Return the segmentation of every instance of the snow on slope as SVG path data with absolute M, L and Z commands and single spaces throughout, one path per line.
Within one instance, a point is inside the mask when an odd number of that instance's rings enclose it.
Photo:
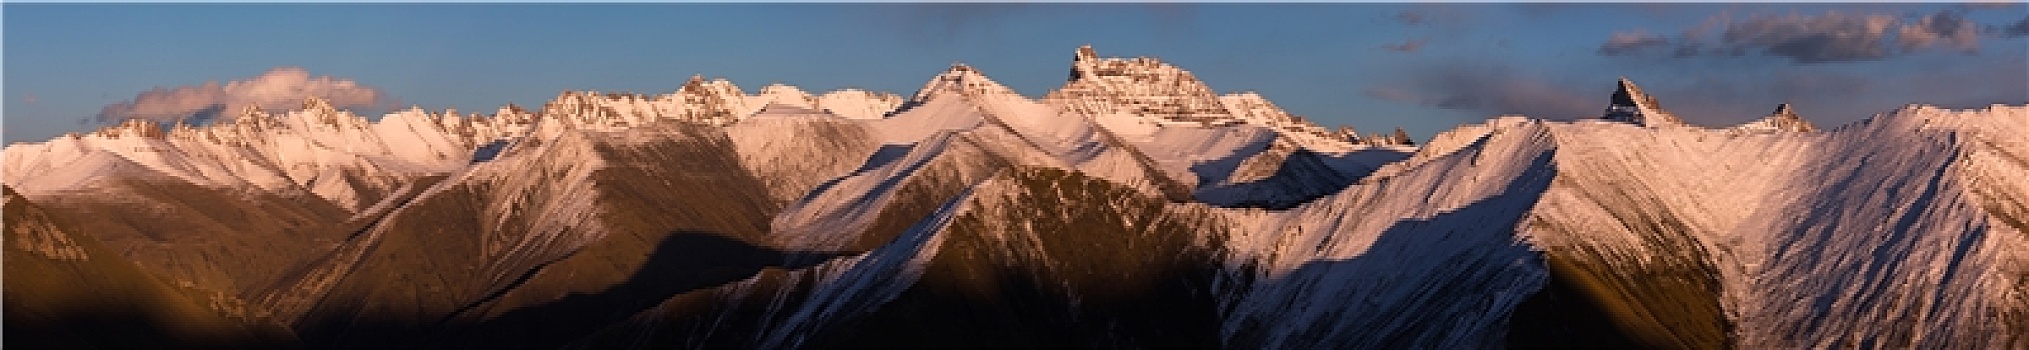
M 1554 144 L 1544 125 L 1535 123 L 1493 133 L 1479 143 L 1386 180 L 1354 187 L 1285 212 L 1234 211 L 1235 226 L 1227 242 L 1233 294 L 1227 298 L 1224 331 L 1228 346 L 1255 348 L 1374 347 L 1447 348 L 1483 348 L 1497 345 L 1506 313 L 1540 287 L 1544 273 L 1531 248 L 1514 237 L 1511 230 L 1554 176 Z
M 834 114 L 851 119 L 878 119 L 885 118 L 886 114 L 899 108 L 904 101 L 900 96 L 886 93 L 878 93 L 855 89 L 845 89 L 831 92 L 818 96 L 816 105 Z
M 880 147 L 874 131 L 864 123 L 858 123 L 829 113 L 772 103 L 751 117 L 724 128 L 728 136 L 740 152 L 742 164 L 770 186 L 771 197 L 780 202 L 787 203 L 798 199 L 823 182 L 845 175 L 859 166 Z
M 392 114 L 377 123 L 331 108 L 327 101 L 308 99 L 303 110 L 275 115 L 251 108 L 231 120 L 204 127 L 179 126 L 165 131 L 152 123 L 136 120 L 85 135 L 60 137 L 48 142 L 9 145 L 7 164 L 7 183 L 21 185 L 30 198 L 60 191 L 87 190 L 90 182 L 58 183 L 111 165 L 103 163 L 117 160 L 135 163 L 156 173 L 203 186 L 272 192 L 307 191 L 353 211 L 369 206 L 405 179 L 431 173 L 439 173 L 465 166 L 478 144 L 514 133 L 522 116 L 460 117 L 450 113 L 431 114 L 413 110 Z
M 972 189 L 968 188 L 937 209 L 929 216 L 912 226 L 893 241 L 863 255 L 841 259 L 801 272 L 815 275 L 811 291 L 794 310 L 779 310 L 785 318 L 762 333 L 766 338 L 758 344 L 760 348 L 804 348 L 812 336 L 846 321 L 862 316 L 889 302 L 914 285 L 937 254 L 946 238 L 943 232 L 959 214 L 964 213 L 972 197 Z
M 1699 128 L 1658 129 L 1595 121 L 1547 122 L 1505 118 L 1439 135 L 1423 152 L 1340 193 L 1285 212 L 1227 211 L 1239 223 L 1227 244 L 1233 255 L 1228 263 L 1244 272 L 1227 281 L 1240 291 L 1226 315 L 1228 344 L 1250 347 L 1309 347 L 1323 345 L 1485 347 L 1496 343 L 1507 311 L 1542 285 L 1544 277 L 1579 281 L 1595 301 L 1629 306 L 1606 316 L 1637 341 L 1654 346 L 1779 348 L 1844 346 L 1988 348 L 2019 345 L 2025 312 L 2025 242 L 2020 216 L 2029 170 L 2022 134 L 2029 117 L 2020 105 L 1961 111 L 1915 106 L 1828 133 L 1746 134 Z M 1400 320 L 1374 309 L 1415 310 L 1420 316 Z M 1414 323 L 1445 319 L 1446 325 Z
M 2006 251 L 2021 251 L 2020 235 L 1992 223 L 1998 213 L 1984 212 L 1970 197 L 1966 181 L 2028 170 L 2016 163 L 2013 170 L 1966 172 L 1968 153 L 1996 146 L 1988 140 L 2020 130 L 2023 115 L 2020 107 L 1998 107 L 1988 111 L 1949 112 L 1927 107 L 1914 107 L 1827 134 L 1731 135 L 1722 130 L 1686 129 L 1663 131 L 1582 122 L 1558 127 L 1560 181 L 1547 194 L 1524 233 L 1540 242 L 1551 255 L 1621 267 L 1593 273 L 1599 278 L 1632 280 L 1664 273 L 1715 274 L 1718 297 L 1742 347 L 1824 347 L 1847 344 L 1899 347 L 1993 347 L 2010 341 L 1989 322 L 2009 302 L 1993 285 L 2011 285 L 2021 278 L 2004 271 L 2023 262 Z M 1724 341 L 1724 335 L 1670 334 L 1688 345 Z M 1641 290 L 1619 291 L 1627 299 L 1648 301 Z M 1648 324 L 1651 332 L 1670 332 L 1664 324 Z M 1634 318 L 1661 317 L 1661 310 L 1651 310 Z M 1952 123 L 1957 130 L 1926 125 Z
M 1005 138 L 994 139 L 991 135 L 1006 135 L 1004 129 L 988 127 L 986 115 L 978 105 L 959 92 L 933 87 L 923 91 L 910 107 L 886 119 L 863 121 L 883 146 L 867 155 L 857 169 L 821 184 L 788 206 L 773 219 L 771 235 L 779 245 L 809 250 L 835 250 L 854 246 L 876 224 L 903 190 L 926 191 L 915 186 L 968 188 L 1006 166 L 1009 156 L 1035 161 L 1052 159 L 1020 145 L 989 145 L 1010 142 Z
M 1239 162 L 1250 156 L 1266 151 L 1275 139 L 1273 132 L 1265 128 L 1249 126 L 1211 128 L 1161 128 L 1146 142 L 1131 143 L 1157 161 L 1158 168 L 1187 185 L 1199 187 L 1224 181 L 1239 166 Z
M 1728 238 L 1747 240 L 1741 249 L 1750 253 L 1746 270 L 1756 275 L 1726 288 L 1739 307 L 1743 347 L 1823 347 L 1853 344 L 1898 347 L 1992 348 L 2022 345 L 2025 334 L 2008 332 L 2001 313 L 2023 310 L 2020 293 L 2029 242 L 2017 217 L 2011 227 L 2003 213 L 1987 208 L 2002 203 L 2022 204 L 2028 167 L 2019 155 L 2028 154 L 2021 137 L 2029 132 L 2029 108 L 1997 106 L 1984 111 L 1952 111 L 1915 105 L 1857 126 L 1844 127 L 1825 141 L 1835 152 L 1822 152 L 1800 160 L 1808 167 L 1779 185 L 1800 196 L 1771 200 L 1783 209 L 1759 211 L 1731 231 Z
M 561 94 L 545 107 L 545 114 L 564 117 L 568 124 L 578 128 L 591 127 L 613 129 L 671 120 L 685 121 L 716 125 L 726 125 L 751 116 L 770 104 L 779 104 L 809 109 L 823 110 L 853 119 L 879 119 L 903 103 L 899 96 L 852 89 L 834 91 L 818 97 L 791 85 L 777 83 L 764 86 L 754 95 L 745 95 L 739 87 L 724 79 L 707 80 L 695 75 L 676 91 L 652 97 L 628 93 L 610 93 L 568 91 Z
M 1363 148 L 1335 132 L 1312 123 L 1300 117 L 1289 114 L 1258 94 L 1250 92 L 1219 96 L 1219 102 L 1230 110 L 1235 117 L 1248 123 L 1272 128 L 1289 143 L 1317 152 L 1330 153 L 1344 153 Z
M 1065 114 L 1087 118 L 1125 144 L 1140 148 L 1148 159 L 1144 163 L 1187 187 L 1196 186 L 1196 200 L 1227 206 L 1287 207 L 1335 191 L 1350 179 L 1358 179 L 1414 147 L 1377 147 L 1356 143 L 1342 135 L 1285 112 L 1256 93 L 1241 93 L 1219 96 L 1187 71 L 1151 58 L 1099 58 L 1088 45 L 1079 49 L 1074 57 L 1071 81 L 1046 96 L 1043 101 L 1064 110 Z M 1261 129 L 1272 133 L 1213 131 L 1196 131 L 1192 129 L 1224 129 L 1228 128 Z M 1229 142 L 1203 138 L 1240 137 Z M 1245 163 L 1244 171 L 1235 169 Z
M 944 91 L 952 91 L 979 108 L 988 123 L 995 125 L 980 137 L 1004 137 L 1004 141 L 987 141 L 984 145 L 1002 147 L 1013 146 L 1022 150 L 1002 150 L 997 153 L 1018 157 L 1022 161 L 1075 170 L 1154 193 L 1163 193 L 1168 196 L 1181 196 L 1184 190 L 1169 176 L 1157 170 L 1153 161 L 1116 134 L 1083 115 L 1066 112 L 1052 105 L 1027 99 L 969 67 L 958 65 L 927 84 L 924 91 L 939 95 Z M 1025 149 L 1039 150 L 1043 157 L 1024 157 L 1032 153 Z

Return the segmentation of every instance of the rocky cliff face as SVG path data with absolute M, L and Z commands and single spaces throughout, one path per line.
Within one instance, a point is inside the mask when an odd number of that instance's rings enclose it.
M 1685 125 L 1682 121 L 1672 114 L 1662 109 L 1654 97 L 1646 93 L 1627 78 L 1622 77 L 1619 81 L 1608 108 L 1603 116 L 1604 119 L 1625 122 L 1645 126 L 1672 126 Z

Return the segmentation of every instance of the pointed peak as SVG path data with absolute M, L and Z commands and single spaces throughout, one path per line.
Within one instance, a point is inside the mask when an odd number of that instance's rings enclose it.
M 1351 142 L 1369 146 L 1414 146 L 1415 142 L 1411 139 L 1404 130 L 1399 127 L 1394 128 L 1393 132 L 1375 134 L 1364 136 L 1359 135 L 1349 127 L 1341 128 L 1339 133 L 1345 137 Z
M 678 89 L 678 93 L 699 94 L 741 94 L 740 89 L 729 81 L 722 78 L 707 79 L 701 75 L 693 75 Z
M 301 110 L 322 111 L 334 111 L 337 109 L 326 99 L 315 96 L 305 97 Z
M 1653 105 L 1654 101 L 1637 85 L 1629 78 L 1622 76 L 1618 80 L 1616 89 L 1613 96 L 1613 105 L 1622 106 L 1640 106 Z
M 103 127 L 95 133 L 101 136 L 110 138 L 133 137 L 159 138 L 165 135 L 160 122 L 138 118 L 132 118 L 113 125 Z
M 584 91 L 566 90 L 561 92 L 553 100 L 553 102 L 569 101 L 574 102 L 584 102 L 599 95 L 599 93 L 592 91 Z
M 944 76 L 970 74 L 979 74 L 977 69 L 962 62 L 954 62 L 944 71 L 939 75 L 946 75 Z
M 1775 113 L 1763 118 L 1733 127 L 1732 130 L 1755 132 L 1774 132 L 1778 131 L 1797 132 L 1810 132 L 1818 130 L 1814 125 L 1788 108 L 1788 104 L 1781 104 Z
M 1097 56 L 1095 51 L 1090 44 L 1080 46 L 1077 50 L 1073 61 L 1087 61 L 1096 60 Z
M 1635 105 L 1642 102 L 1641 99 L 1647 97 L 1640 87 L 1627 77 L 1623 76 L 1618 79 L 1615 95 L 1615 103 L 1626 105 Z
M 1817 131 L 1815 125 L 1795 113 L 1790 104 L 1783 103 L 1768 117 L 1736 127 L 1736 129 L 1755 130 L 1770 130 L 1800 132 Z
M 241 108 L 239 116 L 245 117 L 266 115 L 268 113 L 257 104 L 249 104 Z
M 987 77 L 977 69 L 962 63 L 954 63 L 951 67 L 930 80 L 911 100 L 924 101 L 935 92 L 945 90 L 966 95 L 991 94 L 1013 94 L 1012 90 L 1007 88 Z
M 1654 97 L 1647 94 L 1627 77 L 1622 76 L 1619 80 L 1608 107 L 1603 115 L 1604 119 L 1628 122 L 1645 126 L 1670 125 L 1679 125 L 1684 124 L 1670 113 L 1663 110 Z
M 521 114 L 526 113 L 526 109 L 516 104 L 512 103 L 507 103 L 498 109 L 496 112 L 497 115 L 504 114 Z

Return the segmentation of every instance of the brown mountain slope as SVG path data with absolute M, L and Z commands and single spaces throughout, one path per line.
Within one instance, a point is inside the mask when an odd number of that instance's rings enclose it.
M 78 234 L 78 227 L 59 220 L 6 187 L 5 219 L 6 235 L 4 262 L 5 345 L 11 348 L 268 348 L 297 346 L 290 334 L 276 326 L 253 324 L 220 315 L 206 304 L 224 301 L 225 296 L 166 284 L 110 250 L 91 236 Z

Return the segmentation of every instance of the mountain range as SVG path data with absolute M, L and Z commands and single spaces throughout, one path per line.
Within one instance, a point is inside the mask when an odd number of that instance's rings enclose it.
M 1038 99 L 1026 98 L 965 64 L 948 67 L 910 97 L 850 89 L 815 95 L 778 83 L 750 95 L 727 80 L 695 77 L 664 96 L 568 91 L 534 111 L 509 104 L 488 115 L 410 109 L 368 119 L 312 97 L 294 111 L 244 110 L 201 126 L 136 120 L 41 142 L 8 145 L 4 150 L 6 343 L 28 347 L 568 348 L 1598 348 L 2029 348 L 2029 137 L 2029 106 L 1959 110 L 1915 104 L 1848 125 L 1820 130 L 1784 104 L 1765 119 L 1726 128 L 1690 125 L 1623 77 L 1598 116 L 1565 121 L 1503 115 L 1413 143 L 1403 132 L 1369 134 L 1317 125 L 1253 93 L 1219 94 L 1186 71 L 1153 58 L 1107 58 L 1080 47 L 1065 85 Z

